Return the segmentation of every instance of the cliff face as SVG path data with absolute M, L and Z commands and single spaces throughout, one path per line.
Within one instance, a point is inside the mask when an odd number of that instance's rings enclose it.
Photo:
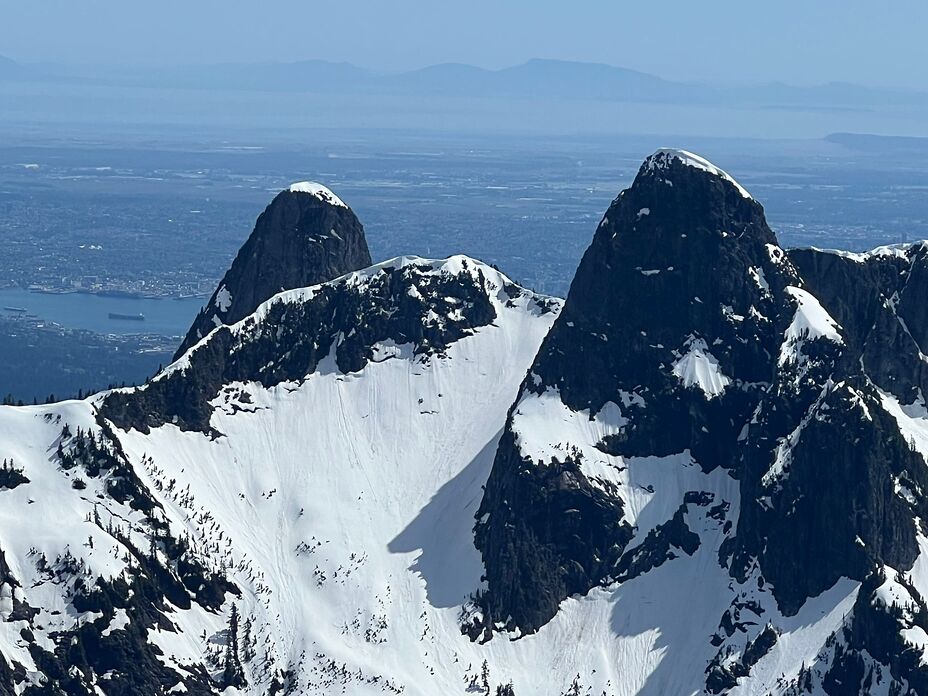
M 553 619 L 566 598 L 633 579 L 679 557 L 694 556 L 706 543 L 717 546 L 715 563 L 742 589 L 728 616 L 740 632 L 753 633 L 733 618 L 750 596 L 759 608 L 768 600 L 786 618 L 846 577 L 862 582 L 891 569 L 911 569 L 919 556 L 919 522 L 928 512 L 928 505 L 917 491 L 928 490 L 928 470 L 903 421 L 922 407 L 924 305 L 918 302 L 922 248 L 862 260 L 813 252 L 784 252 L 765 222 L 761 206 L 724 172 L 688 152 L 659 151 L 645 162 L 633 184 L 611 205 L 580 265 L 561 314 L 542 345 L 510 414 L 478 514 L 474 533 L 485 563 L 487 588 L 480 600 L 482 614 L 467 630 L 486 639 L 496 630 L 536 631 Z M 713 644 L 719 649 L 708 670 L 707 689 L 724 691 L 749 672 L 757 645 L 740 646 L 741 666 L 732 666 L 732 634 L 724 629 Z M 874 622 L 861 619 L 851 642 L 859 646 L 883 639 L 862 629 Z M 775 643 L 774 632 L 750 640 Z
M 809 288 L 828 307 L 829 311 L 843 327 L 849 344 L 862 361 L 862 366 L 879 386 L 908 404 L 928 391 L 928 361 L 923 359 L 928 345 L 928 305 L 924 300 L 928 295 L 928 245 L 920 243 L 879 248 L 864 254 L 808 249 L 790 250 L 790 258 L 800 270 Z
M 688 452 L 703 471 L 738 469 L 740 432 L 777 374 L 781 340 L 796 310 L 798 277 L 766 223 L 761 206 L 723 172 L 692 154 L 661 150 L 643 164 L 632 186 L 618 196 L 606 213 L 578 269 L 562 313 L 541 348 L 509 421 L 481 509 L 489 521 L 476 527 L 488 572 L 491 615 L 534 631 L 554 614 L 560 601 L 571 594 L 586 591 L 613 575 L 635 534 L 635 519 L 624 512 L 632 502 L 621 490 L 627 482 L 606 482 L 609 473 L 595 474 L 576 452 L 540 461 L 530 455 L 548 435 L 524 425 L 523 413 L 543 403 L 586 414 L 590 420 L 615 410 L 615 427 L 588 444 L 616 471 L 623 469 L 623 458 L 668 456 Z M 573 511 L 562 524 L 564 509 Z
M 350 208 L 325 187 L 309 182 L 301 182 L 278 194 L 257 220 L 254 230 L 239 252 L 211 298 L 197 316 L 175 355 L 175 360 L 216 327 L 235 323 L 252 313 L 262 303 L 280 291 L 311 286 L 371 265 L 371 259 L 361 223 Z

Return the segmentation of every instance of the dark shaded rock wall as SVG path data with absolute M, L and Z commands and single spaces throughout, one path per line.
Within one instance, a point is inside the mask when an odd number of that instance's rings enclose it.
M 350 208 L 332 203 L 310 193 L 285 190 L 276 196 L 257 220 L 254 230 L 240 250 L 213 295 L 198 315 L 175 355 L 175 360 L 218 325 L 232 324 L 251 314 L 260 304 L 281 291 L 311 286 L 371 265 L 371 259 L 361 223 Z

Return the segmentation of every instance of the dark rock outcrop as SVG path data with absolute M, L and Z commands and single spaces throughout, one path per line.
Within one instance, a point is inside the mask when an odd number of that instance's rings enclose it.
M 680 512 L 628 550 L 634 532 L 618 491 L 584 476 L 582 455 L 565 443 L 569 455 L 545 461 L 532 460 L 532 438 L 545 442 L 545 433 L 519 431 L 519 414 L 533 399 L 554 398 L 568 411 L 594 417 L 609 404 L 620 406 L 621 426 L 592 446 L 613 457 L 664 456 L 688 452 L 705 473 L 721 467 L 739 482 L 741 505 L 736 528 L 727 527 L 719 561 L 740 584 L 755 579 L 772 592 L 782 612 L 789 615 L 844 576 L 862 581 L 883 564 L 908 570 L 918 555 L 916 519 L 928 517 L 928 503 L 899 491 L 928 491 L 928 469 L 882 404 L 881 388 L 909 403 L 919 391 L 923 373 L 920 337 L 926 333 L 925 308 L 917 302 L 920 247 L 901 259 L 896 254 L 871 263 L 801 252 L 788 257 L 765 222 L 762 207 L 722 171 L 688 153 L 661 150 L 646 161 L 632 185 L 612 203 L 582 261 L 561 314 L 541 348 L 510 415 L 477 516 L 475 537 L 486 567 L 487 591 L 481 599 L 487 625 L 534 631 L 553 617 L 561 600 L 607 582 L 620 582 L 675 555 L 669 548 L 692 549 Z
M 688 153 L 658 152 L 643 164 L 632 186 L 618 196 L 607 212 L 579 266 L 562 313 L 542 345 L 519 399 L 556 390 L 567 409 L 595 414 L 609 402 L 621 404 L 626 423 L 620 433 L 595 444 L 600 451 L 610 455 L 661 456 L 689 451 L 704 470 L 737 468 L 741 451 L 740 432 L 777 374 L 780 340 L 797 309 L 797 300 L 786 289 L 801 283 L 764 219 L 762 207 L 724 173 Z M 553 616 L 560 601 L 574 593 L 582 593 L 614 575 L 633 530 L 623 518 L 621 499 L 587 482 L 576 459 L 556 462 L 560 478 L 570 480 L 551 486 L 553 464 L 529 461 L 509 434 L 503 436 L 478 516 L 487 518 L 476 526 L 476 542 L 483 554 L 489 587 L 485 608 L 493 620 L 510 620 L 524 630 L 535 630 Z M 724 381 L 705 387 L 687 367 L 687 361 L 712 362 Z M 783 430 L 800 417 L 802 402 L 784 417 Z M 570 508 L 571 516 L 565 520 L 561 511 Z
M 891 415 L 884 410 L 872 384 L 860 374 L 823 387 L 822 395 L 797 428 L 790 447 L 781 449 L 773 441 L 764 449 L 763 423 L 747 448 L 741 475 L 742 505 L 733 573 L 743 579 L 756 558 L 765 579 L 771 583 L 782 612 L 794 615 L 809 597 L 817 596 L 843 576 L 861 581 L 882 564 L 909 569 L 918 556 L 915 518 L 927 514 L 928 506 L 921 496 L 908 500 L 898 492 L 900 484 L 914 490 L 928 490 L 928 472 L 921 456 L 906 443 Z M 782 476 L 766 478 L 773 461 L 786 461 Z
M 719 428 L 736 435 L 756 393 L 773 378 L 775 356 L 769 352 L 791 317 L 795 304 L 784 289 L 798 282 L 794 269 L 780 258 L 775 236 L 766 224 L 762 207 L 726 178 L 689 165 L 672 153 L 659 152 L 645 162 L 633 184 L 611 204 L 577 270 L 563 312 L 540 350 L 532 371 L 542 379 L 535 389 L 557 388 L 565 405 L 574 410 L 597 411 L 621 392 L 639 394 L 648 405 L 628 407 L 624 413 L 631 421 L 622 436 L 603 443 L 611 454 L 658 455 L 690 450 L 705 467 L 729 466 L 733 453 L 719 448 L 734 437 L 720 437 Z M 714 398 L 684 383 L 669 369 L 698 342 L 705 344 L 724 375 L 743 384 L 744 389 L 726 389 Z
M 832 316 L 842 325 L 848 345 L 874 382 L 906 403 L 914 402 L 919 390 L 928 395 L 928 362 L 923 359 L 928 346 L 928 305 L 923 299 L 928 296 L 928 245 L 917 243 L 909 246 L 884 247 L 867 254 L 852 254 L 810 249 L 796 249 L 789 252 L 790 258 L 799 269 L 808 287 L 822 302 Z
M 357 372 L 374 359 L 386 359 L 373 354 L 377 343 L 408 344 L 415 355 L 439 354 L 456 341 L 497 318 L 488 285 L 481 268 L 465 259 L 460 274 L 445 273 L 424 262 L 399 262 L 369 269 L 358 282 L 339 281 L 328 283 L 299 298 L 283 298 L 271 304 L 263 315 L 251 315 L 240 333 L 223 326 L 186 355 L 189 365 L 172 369 L 137 390 L 110 393 L 99 407 L 101 415 L 123 429 L 135 428 L 143 431 L 170 422 L 182 428 L 210 432 L 211 402 L 226 385 L 235 382 L 258 382 L 268 388 L 286 381 L 300 381 L 317 370 L 321 360 L 332 354 L 337 368 L 344 372 Z M 512 285 L 508 292 L 522 292 Z
M 259 305 L 280 291 L 311 286 L 371 265 L 371 259 L 361 223 L 350 208 L 327 189 L 318 184 L 303 181 L 278 194 L 257 220 L 254 230 L 240 250 L 213 295 L 197 316 L 175 355 L 175 360 L 216 327 L 232 324 L 251 314 Z

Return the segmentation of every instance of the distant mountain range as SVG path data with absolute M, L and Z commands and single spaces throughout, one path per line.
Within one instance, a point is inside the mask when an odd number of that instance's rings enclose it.
M 915 136 L 891 136 L 872 134 L 846 133 L 841 132 L 828 135 L 825 140 L 857 151 L 875 153 L 880 155 L 895 154 L 904 154 L 910 156 L 928 155 L 928 138 Z
M 161 68 L 134 68 L 24 64 L 0 56 L 0 81 L 41 81 L 122 86 L 219 90 L 273 91 L 441 97 L 594 100 L 698 105 L 702 104 L 823 109 L 869 109 L 889 106 L 928 107 L 928 92 L 883 89 L 838 82 L 806 87 L 777 83 L 735 87 L 726 87 L 678 82 L 634 70 L 602 64 L 537 59 L 496 71 L 463 64 L 441 64 L 401 73 L 381 73 L 349 64 L 315 60 L 286 63 L 226 64 Z

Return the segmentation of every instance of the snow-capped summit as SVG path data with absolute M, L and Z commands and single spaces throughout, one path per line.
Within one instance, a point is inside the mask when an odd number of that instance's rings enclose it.
M 348 206 L 330 190 L 323 185 L 316 182 L 306 181 L 292 183 L 288 189 L 291 193 L 306 193 L 311 195 L 328 204 L 347 208 Z
M 647 158 L 642 166 L 643 171 L 667 173 L 673 169 L 674 163 L 701 170 L 732 184 L 744 198 L 751 199 L 751 194 L 732 177 L 723 170 L 702 157 L 686 150 L 670 148 L 660 148 Z M 665 179 L 668 185 L 672 185 L 672 179 Z
M 633 184 L 614 199 L 579 266 L 563 310 L 542 345 L 510 414 L 476 518 L 476 542 L 485 562 L 487 585 L 470 626 L 471 634 L 492 642 L 503 634 L 549 631 L 579 594 L 608 607 L 617 651 L 630 665 L 652 661 L 655 649 L 669 657 L 654 662 L 647 678 L 616 693 L 820 693 L 822 683 L 848 683 L 859 668 L 859 693 L 873 693 L 863 683 L 923 684 L 912 693 L 928 693 L 928 673 L 910 661 L 903 667 L 889 665 L 928 614 L 915 589 L 906 589 L 906 602 L 924 607 L 897 623 L 871 603 L 873 577 L 884 580 L 884 566 L 916 570 L 928 557 L 919 518 L 927 508 L 928 470 L 910 440 L 928 426 L 921 400 L 904 408 L 872 378 L 849 331 L 829 312 L 884 302 L 879 287 L 892 273 L 876 274 L 870 284 L 846 282 L 820 302 L 806 282 L 767 224 L 762 209 L 716 167 L 687 153 L 661 150 L 643 164 Z M 806 625 L 817 647 L 815 657 L 801 657 L 791 632 Z M 928 312 L 910 311 L 915 336 L 928 327 Z M 896 322 L 880 335 L 898 336 L 904 324 Z M 918 571 L 918 586 L 928 590 L 928 572 Z M 910 382 L 926 372 L 912 362 Z M 645 630 L 661 638 L 638 644 Z M 865 264 L 847 261 L 858 276 Z
M 559 308 L 559 303 L 525 292 L 494 269 L 467 257 L 458 256 L 439 261 L 405 256 L 347 274 L 318 286 L 281 292 L 257 307 L 249 317 L 210 333 L 147 384 L 127 392 L 119 391 L 106 396 L 99 406 L 102 415 L 121 428 L 147 431 L 169 422 L 185 430 L 213 431 L 214 400 L 230 383 L 258 383 L 269 389 L 285 382 L 303 380 L 321 370 L 355 374 L 371 363 L 399 356 L 422 359 L 445 354 L 452 345 L 499 319 L 500 307 L 518 308 L 541 316 Z
M 577 270 L 562 313 L 542 345 L 507 426 L 481 509 L 489 519 L 477 525 L 477 540 L 487 567 L 486 616 L 523 631 L 536 630 L 550 619 L 566 596 L 586 592 L 614 574 L 625 557 L 684 503 L 686 489 L 675 478 L 695 475 L 677 467 L 732 468 L 739 448 L 738 437 L 774 377 L 783 331 L 800 307 L 788 290 L 801 282 L 755 202 L 746 199 L 710 165 L 678 151 L 661 151 L 644 162 L 634 182 L 611 204 Z M 663 486 L 646 470 L 667 465 L 666 499 L 658 505 L 667 518 L 639 513 L 656 492 L 643 493 L 634 480 L 646 480 L 659 491 Z M 720 480 L 690 481 L 734 506 L 724 475 Z M 557 495 L 549 493 L 551 466 L 572 482 Z M 574 428 L 549 429 L 544 423 L 562 421 L 570 413 L 583 414 Z M 574 510 L 570 524 L 549 525 L 566 510 Z M 635 463 L 638 457 L 667 458 L 663 464 Z M 584 544 L 567 543 L 578 534 Z
M 362 226 L 352 210 L 325 186 L 312 182 L 297 182 L 278 194 L 257 220 L 254 230 L 239 252 L 214 293 L 198 315 L 176 354 L 176 359 L 216 327 L 235 323 L 253 312 L 257 306 L 281 290 L 311 286 L 370 265 L 371 260 Z

